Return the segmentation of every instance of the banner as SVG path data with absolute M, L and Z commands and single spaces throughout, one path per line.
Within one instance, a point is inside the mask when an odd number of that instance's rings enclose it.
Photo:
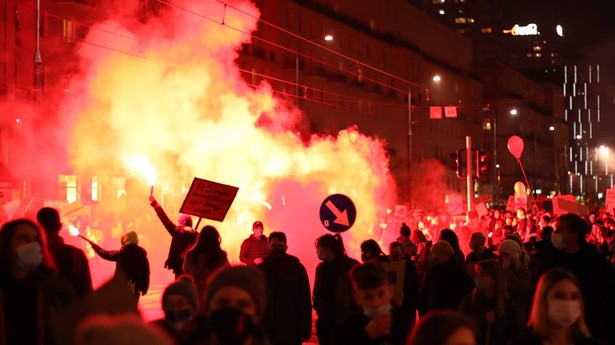
M 430 119 L 442 119 L 442 107 L 440 106 L 431 106 L 430 109 Z
M 209 219 L 221 222 L 223 221 L 237 193 L 239 188 L 202 179 L 195 177 L 186 197 L 180 209 L 180 213 L 190 214 L 197 217 Z

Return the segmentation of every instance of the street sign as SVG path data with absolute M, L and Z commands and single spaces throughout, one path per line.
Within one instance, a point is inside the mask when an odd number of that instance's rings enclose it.
M 342 194 L 334 194 L 327 197 L 322 203 L 320 209 L 320 218 L 321 222 L 326 229 L 332 232 L 339 233 L 344 232 L 351 228 L 356 219 L 356 207 L 350 198 Z

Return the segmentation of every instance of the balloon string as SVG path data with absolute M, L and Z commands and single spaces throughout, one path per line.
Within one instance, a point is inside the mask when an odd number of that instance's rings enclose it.
M 533 209 L 537 209 L 536 200 L 535 202 L 534 194 L 525 171 L 522 163 L 519 158 L 518 160 L 517 158 L 517 162 L 519 165 L 523 174 L 525 181 L 530 190 L 530 195 L 532 199 L 532 205 Z

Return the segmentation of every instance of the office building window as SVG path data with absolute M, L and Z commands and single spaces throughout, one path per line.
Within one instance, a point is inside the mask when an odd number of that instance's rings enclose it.
M 455 18 L 455 23 L 462 24 L 466 23 L 466 18 Z

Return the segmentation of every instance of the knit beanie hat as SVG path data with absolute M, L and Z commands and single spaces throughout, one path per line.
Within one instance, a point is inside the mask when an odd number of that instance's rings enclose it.
M 452 246 L 448 242 L 444 240 L 440 240 L 432 246 L 430 254 L 430 261 L 437 264 L 447 262 L 454 253 Z
M 189 275 L 185 274 L 180 276 L 176 281 L 167 286 L 162 296 L 162 304 L 164 309 L 165 305 L 165 301 L 168 296 L 176 295 L 180 295 L 186 297 L 189 302 L 196 308 L 198 309 L 198 303 L 197 292 L 195 287 L 193 278 Z
M 133 244 L 137 245 L 138 243 L 138 236 L 136 232 L 134 231 L 130 231 L 125 233 L 121 236 L 121 244 L 124 245 Z
M 518 243 L 514 240 L 510 239 L 503 240 L 500 244 L 498 249 L 500 253 L 504 253 L 510 256 L 512 260 L 519 261 L 520 261 L 521 252 L 521 248 Z
M 250 294 L 256 305 L 260 316 L 264 315 L 265 307 L 265 282 L 263 274 L 257 269 L 250 266 L 223 266 L 214 272 L 209 278 L 206 290 L 204 310 L 209 313 L 210 303 L 219 289 L 226 286 L 233 286 L 241 289 Z
M 192 227 L 192 219 L 190 215 L 186 214 L 181 214 L 178 220 L 179 225 L 187 227 Z

